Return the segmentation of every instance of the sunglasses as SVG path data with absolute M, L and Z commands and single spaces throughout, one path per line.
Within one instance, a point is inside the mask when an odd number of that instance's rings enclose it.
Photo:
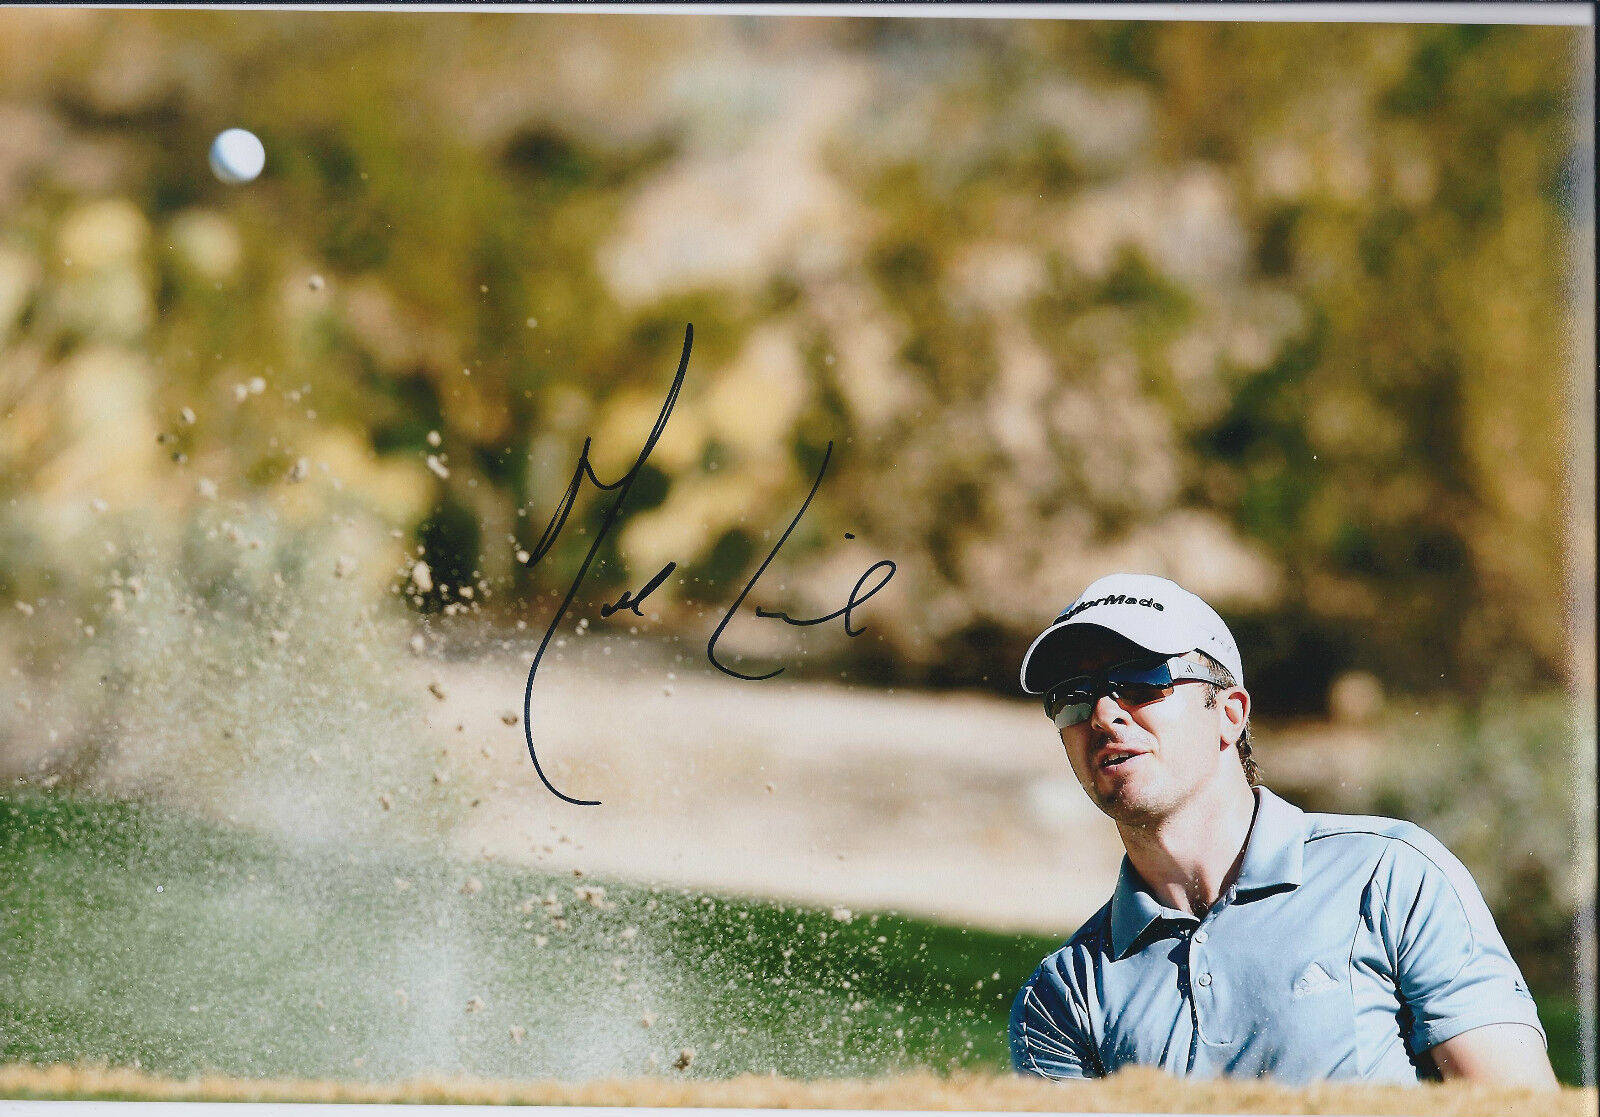
M 1087 722 L 1100 695 L 1109 695 L 1125 707 L 1142 706 L 1170 696 L 1178 683 L 1192 681 L 1204 682 L 1219 686 L 1225 685 L 1223 680 L 1203 665 L 1178 657 L 1134 660 L 1111 666 L 1101 671 L 1073 676 L 1053 685 L 1043 695 L 1044 710 L 1058 728 L 1065 728 Z

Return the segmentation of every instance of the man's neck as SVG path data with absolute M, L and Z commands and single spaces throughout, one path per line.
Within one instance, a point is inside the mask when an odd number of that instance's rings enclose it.
M 1254 817 L 1256 800 L 1247 783 L 1232 781 L 1207 789 L 1156 825 L 1147 827 L 1117 823 L 1130 862 L 1160 904 L 1203 918 L 1237 877 Z

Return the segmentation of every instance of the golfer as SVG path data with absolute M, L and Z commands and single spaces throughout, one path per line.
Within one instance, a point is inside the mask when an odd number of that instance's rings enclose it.
M 1116 822 L 1126 853 L 1112 898 L 1028 979 L 1012 1006 L 1009 1041 L 1016 1070 L 1053 1079 L 1093 1078 L 1137 1063 L 1184 1076 L 1266 1076 L 1293 1085 L 1327 1078 L 1398 1084 L 1442 1077 L 1555 1087 L 1534 1002 L 1467 870 L 1441 844 L 1414 824 L 1384 818 L 1304 813 L 1257 783 L 1248 734 L 1251 704 L 1236 643 L 1216 611 L 1174 582 L 1145 574 L 1117 574 L 1096 581 L 1033 642 L 1022 662 L 1022 688 L 1042 697 L 1078 780 L 1099 809 Z

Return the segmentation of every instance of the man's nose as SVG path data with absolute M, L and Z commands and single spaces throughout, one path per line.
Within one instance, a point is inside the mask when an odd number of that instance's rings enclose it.
M 1118 721 L 1127 721 L 1127 712 L 1111 694 L 1107 693 L 1099 696 L 1093 704 L 1090 721 L 1091 727 L 1106 728 Z

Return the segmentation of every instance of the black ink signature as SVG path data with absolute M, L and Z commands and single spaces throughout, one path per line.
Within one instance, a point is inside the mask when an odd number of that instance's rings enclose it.
M 524 737 L 535 769 L 546 788 L 563 801 L 580 806 L 599 805 L 600 800 L 583 800 L 564 794 L 551 783 L 538 758 L 531 726 L 531 696 L 539 665 L 644 464 L 663 433 L 682 388 L 692 348 L 693 324 L 686 326 L 684 344 L 675 377 L 654 425 L 631 469 L 618 480 L 607 483 L 597 477 L 588 456 L 593 438 L 586 438 L 569 485 L 538 542 L 530 550 L 525 566 L 539 562 L 553 547 L 570 514 L 585 477 L 601 491 L 617 491 L 617 498 L 607 511 L 577 575 L 551 621 L 532 660 L 526 682 L 523 707 Z M 762 681 L 783 673 L 782 666 L 762 675 L 746 675 L 719 662 L 715 645 L 753 588 L 795 529 L 821 486 L 834 446 L 829 441 L 811 491 L 775 545 L 734 600 L 707 643 L 707 657 L 723 673 L 745 681 Z M 778 619 L 795 626 L 813 626 L 842 617 L 847 636 L 857 637 L 866 629 L 851 627 L 852 611 L 876 594 L 895 575 L 896 563 L 882 559 L 863 572 L 842 609 L 818 618 L 802 619 L 756 607 L 757 618 Z M 624 609 L 642 617 L 641 603 L 668 579 L 678 564 L 668 562 L 637 594 L 625 590 L 615 602 L 601 606 L 602 619 Z M 871 575 L 881 571 L 883 577 L 862 593 Z
M 625 607 L 638 616 L 643 617 L 640 605 L 646 597 L 661 585 L 677 567 L 677 562 L 668 562 L 639 592 L 637 596 L 633 596 L 631 592 L 625 590 L 616 602 L 601 606 L 600 615 L 604 620 Z
M 884 559 L 875 563 L 866 570 L 857 581 L 845 605 L 840 609 L 820 617 L 809 619 L 796 619 L 780 611 L 770 611 L 757 606 L 755 615 L 762 618 L 775 618 L 797 626 L 814 626 L 842 617 L 846 634 L 852 637 L 860 636 L 866 628 L 851 628 L 852 610 L 869 599 L 887 584 L 897 570 L 896 564 L 891 560 Z M 863 594 L 861 589 L 871 575 L 880 569 L 884 571 L 883 577 Z
M 761 675 L 746 675 L 721 663 L 716 657 L 716 643 L 751 590 L 795 529 L 821 485 L 833 448 L 833 442 L 829 440 L 814 484 L 804 502 L 770 552 L 735 599 L 708 641 L 707 656 L 712 665 L 726 674 L 745 681 L 761 681 L 775 677 L 786 669 L 780 667 Z M 881 589 L 895 573 L 896 566 L 891 560 L 881 560 L 867 570 L 858 580 L 844 608 L 823 617 L 805 620 L 792 618 L 785 613 L 756 608 L 756 617 L 780 619 L 792 625 L 812 626 L 843 616 L 847 636 L 859 636 L 864 629 L 852 630 L 850 624 L 852 610 Z M 886 570 L 883 578 L 867 592 L 858 596 L 862 586 L 873 572 L 881 569 Z
M 599 481 L 589 460 L 592 437 L 586 437 L 572 479 L 539 541 L 530 552 L 527 566 L 542 559 L 554 544 L 571 511 L 585 476 L 601 491 L 619 490 L 617 499 L 608 510 L 570 588 L 551 621 L 532 660 L 526 682 L 523 709 L 524 734 L 530 757 L 542 782 L 558 798 L 575 805 L 599 805 L 599 800 L 582 800 L 567 795 L 553 786 L 540 764 L 534 744 L 530 717 L 533 686 L 542 657 L 576 595 L 586 574 L 645 462 L 661 436 L 682 388 L 692 348 L 693 328 L 691 323 L 686 328 L 682 353 L 674 379 L 655 423 L 634 464 L 622 478 L 610 483 Z

